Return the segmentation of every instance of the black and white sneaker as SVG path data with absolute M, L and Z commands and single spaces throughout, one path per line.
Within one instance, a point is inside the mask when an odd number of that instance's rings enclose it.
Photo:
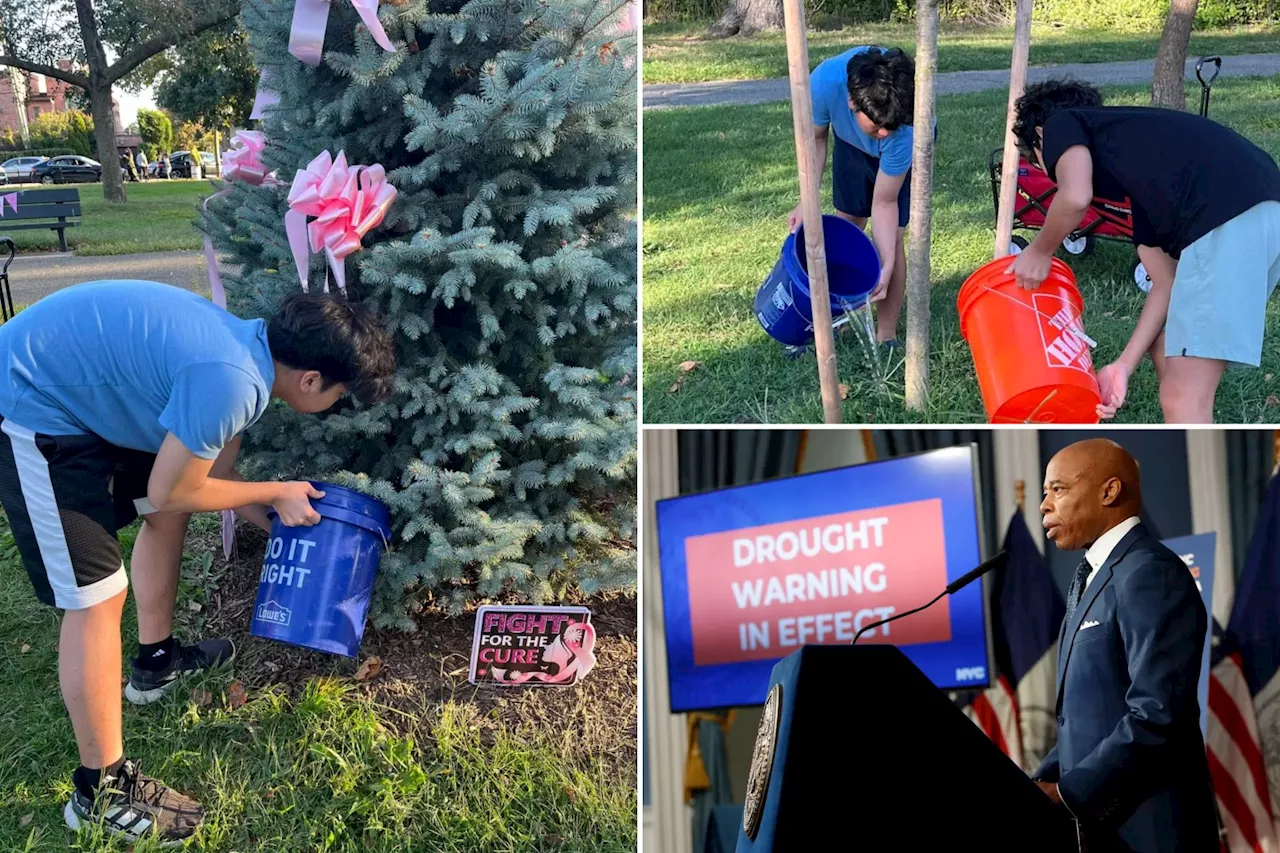
M 140 668 L 135 658 L 131 674 L 125 689 L 125 697 L 134 705 L 145 705 L 159 700 L 183 676 L 197 673 L 230 663 L 235 658 L 235 647 L 230 639 L 204 640 L 193 646 L 176 645 L 168 667 L 154 671 Z
M 91 800 L 76 790 L 64 810 L 64 819 L 68 827 L 77 831 L 87 826 L 100 825 L 107 834 L 133 841 L 149 836 L 163 847 L 178 847 L 191 838 L 204 819 L 204 810 L 197 801 L 153 779 L 142 775 L 134 762 L 126 760 L 118 775 L 103 778 L 96 797 Z

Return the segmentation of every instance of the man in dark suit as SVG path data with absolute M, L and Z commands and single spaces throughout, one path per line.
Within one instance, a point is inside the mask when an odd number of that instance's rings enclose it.
M 1199 716 L 1197 689 L 1208 615 L 1186 565 L 1142 526 L 1139 472 L 1133 456 L 1112 441 L 1091 438 L 1063 449 L 1048 464 L 1041 510 L 1047 535 L 1061 550 L 1087 549 L 1071 583 L 1060 640 L 1057 676 L 1058 741 L 1033 777 L 1050 798 L 1066 807 L 1077 821 L 1083 850 L 1143 853 L 1200 853 L 1218 850 L 1217 821 Z

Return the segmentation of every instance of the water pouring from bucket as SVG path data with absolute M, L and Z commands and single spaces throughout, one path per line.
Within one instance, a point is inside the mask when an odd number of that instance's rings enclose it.
M 272 512 L 272 526 L 249 632 L 255 636 L 355 658 L 364 632 L 366 615 L 382 551 L 390 543 L 390 510 L 382 501 L 330 483 L 312 482 L 325 496 L 311 501 L 322 520 L 312 527 L 288 527 Z
M 803 226 L 786 238 L 777 262 L 755 297 L 754 308 L 758 320 L 769 335 L 786 346 L 804 346 L 813 341 L 813 314 L 805 248 L 804 231 Z M 854 224 L 838 216 L 823 215 L 823 229 L 829 284 L 829 300 L 833 317 L 839 318 L 864 306 L 879 280 L 881 264 L 872 240 Z
M 961 287 L 957 301 L 962 335 L 970 346 L 988 420 L 992 423 L 1099 423 L 1097 408 L 1101 401 L 1090 350 L 1096 343 L 1086 334 L 1083 322 L 1083 303 L 1070 268 L 1058 258 L 1052 258 L 1050 275 L 1038 289 L 1030 292 L 1018 286 L 1009 268 L 1010 260 L 1006 256 L 990 262 L 971 275 Z

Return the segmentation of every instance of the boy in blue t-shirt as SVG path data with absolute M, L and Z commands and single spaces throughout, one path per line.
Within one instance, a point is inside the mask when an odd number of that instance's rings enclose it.
M 811 74 L 813 113 L 819 168 L 816 178 L 820 185 L 827 158 L 828 140 L 832 137 L 833 202 L 838 215 L 863 229 L 871 221 L 873 240 L 882 264 L 881 277 L 871 298 L 880 303 L 877 312 L 877 340 L 897 346 L 897 327 L 905 292 L 905 258 L 903 231 L 909 219 L 911 166 L 913 152 L 914 62 L 902 50 L 863 46 L 854 48 L 819 64 Z M 802 224 L 799 204 L 788 217 L 788 228 L 794 231 Z
M 196 294 L 150 281 L 106 281 L 78 285 L 45 297 L 0 328 L 0 503 L 40 601 L 64 610 L 59 647 L 59 681 L 81 756 L 64 819 L 71 828 L 100 823 L 110 835 L 174 843 L 191 837 L 203 820 L 203 808 L 193 799 L 142 775 L 124 751 L 120 702 L 121 616 L 131 579 L 137 611 L 140 648 L 124 693 L 135 705 L 157 701 L 181 676 L 229 663 L 236 653 L 230 640 L 207 640 L 191 647 L 177 643 L 171 633 L 182 552 L 191 513 L 233 509 L 268 530 L 267 506 L 287 525 L 313 525 L 320 520 L 309 499 L 323 496 L 307 482 L 247 483 L 234 469 L 242 433 L 260 417 L 273 397 L 302 413 L 322 413 L 347 393 L 367 404 L 387 397 L 396 365 L 392 337 L 368 310 L 330 295 L 297 293 L 285 298 L 271 321 L 239 319 Z M 143 519 L 126 577 L 115 532 L 139 516 Z

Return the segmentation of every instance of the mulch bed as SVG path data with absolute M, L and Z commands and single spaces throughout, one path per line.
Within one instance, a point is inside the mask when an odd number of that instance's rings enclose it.
M 572 688 L 476 686 L 467 681 L 475 618 L 473 612 L 454 619 L 439 611 L 420 614 L 414 633 L 367 628 L 357 659 L 349 659 L 253 637 L 248 633 L 266 539 L 261 531 L 242 522 L 237 529 L 236 551 L 229 566 L 224 561 L 219 533 L 192 533 L 187 542 L 188 552 L 213 551 L 216 567 L 226 569 L 209 597 L 203 635 L 232 637 L 238 649 L 236 676 L 250 694 L 271 685 L 281 685 L 293 696 L 312 678 L 329 677 L 350 683 L 357 693 L 397 712 L 383 715 L 384 722 L 396 733 L 430 743 L 432 710 L 447 702 L 473 704 L 486 737 L 501 728 L 513 732 L 530 725 L 544 731 L 577 733 L 578 737 L 564 741 L 570 757 L 585 764 L 608 763 L 617 776 L 635 782 L 637 752 L 638 662 L 636 595 L 613 593 L 568 603 L 589 605 L 596 632 L 596 665 L 586 678 Z M 366 681 L 355 681 L 358 665 L 376 655 L 382 662 L 377 675 Z

